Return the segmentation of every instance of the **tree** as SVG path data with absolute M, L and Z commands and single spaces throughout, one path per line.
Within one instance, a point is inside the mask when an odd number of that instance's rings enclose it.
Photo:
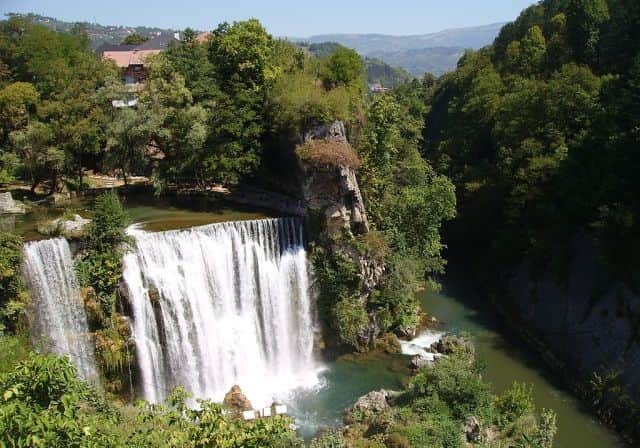
M 328 88 L 332 88 L 340 86 L 354 87 L 361 89 L 364 85 L 364 76 L 365 70 L 363 61 L 359 54 L 354 50 L 340 46 L 324 60 L 321 70 L 321 78 L 323 82 Z
M 610 19 L 609 9 L 606 0 L 570 0 L 567 9 L 567 26 L 569 42 L 573 49 L 576 58 L 580 63 L 594 64 L 598 64 L 598 46 L 600 42 L 601 32 L 601 28 L 604 23 Z
M 133 32 L 125 37 L 121 43 L 121 45 L 139 45 L 149 40 L 149 38 L 141 35 L 136 32 Z
M 0 122 L 2 123 L 0 131 L 0 147 L 5 144 L 11 132 L 23 128 L 28 124 L 30 116 L 35 112 L 35 106 L 39 99 L 38 93 L 32 84 L 25 82 L 16 82 L 6 86 L 0 90 Z
M 209 53 L 211 62 L 215 68 L 216 77 L 223 86 L 238 87 L 238 83 L 246 88 L 262 89 L 268 76 L 273 40 L 257 19 L 251 19 L 246 21 L 236 22 L 232 25 L 225 23 L 221 24 L 212 34 L 209 41 Z
M 545 65 L 546 47 L 546 41 L 541 29 L 539 26 L 532 26 L 524 37 L 521 42 L 521 59 L 520 66 L 524 74 L 531 76 L 544 70 Z
M 31 183 L 31 191 L 34 192 L 38 185 L 45 179 L 50 180 L 49 193 L 55 192 L 58 187 L 58 182 L 64 166 L 64 154 L 54 143 L 54 133 L 50 126 L 44 123 L 37 121 L 33 121 L 24 129 L 19 131 L 15 131 L 10 134 L 10 140 L 13 148 L 20 154 Z

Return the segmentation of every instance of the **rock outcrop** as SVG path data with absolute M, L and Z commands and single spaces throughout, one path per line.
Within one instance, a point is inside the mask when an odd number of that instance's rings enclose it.
M 382 389 L 382 390 L 370 392 L 360 397 L 350 408 L 346 410 L 343 419 L 344 423 L 348 425 L 357 422 L 361 422 L 372 418 L 390 408 L 394 404 L 394 400 L 399 394 L 398 392 L 390 391 Z
M 12 196 L 10 192 L 0 193 L 0 214 L 25 214 L 25 207 L 21 204 L 14 201 Z
M 446 335 L 430 346 L 431 352 L 445 355 L 449 355 L 457 351 L 461 350 L 470 355 L 475 355 L 475 348 L 473 344 L 470 340 L 454 335 Z
M 51 236 L 55 236 L 60 235 L 69 238 L 81 238 L 85 236 L 86 229 L 91 220 L 83 218 L 79 215 L 75 214 L 72 219 L 67 219 L 59 218 L 38 226 L 38 232 L 44 235 Z
M 561 277 L 553 269 L 534 269 L 532 262 L 527 259 L 511 272 L 507 295 L 498 304 L 505 317 L 555 371 L 591 403 L 598 403 L 598 412 L 612 413 L 617 425 L 640 441 L 640 431 L 631 409 L 635 406 L 636 415 L 640 415 L 640 293 L 615 277 L 601 263 L 602 258 L 595 240 L 584 231 L 572 240 L 571 256 Z M 624 394 L 631 401 L 625 403 Z
M 360 301 L 366 302 L 372 292 L 384 277 L 386 267 L 383 261 L 357 250 L 352 243 L 354 239 L 369 233 L 370 229 L 365 206 L 356 175 L 356 169 L 359 162 L 355 151 L 348 142 L 343 122 L 337 121 L 329 125 L 318 126 L 308 131 L 304 136 L 304 143 L 299 147 L 298 154 L 301 166 L 302 178 L 302 194 L 310 239 L 323 247 L 352 261 L 361 279 Z M 369 326 L 361 331 L 359 338 L 363 346 L 372 346 L 375 339 L 381 334 L 374 317 L 370 316 Z
M 238 385 L 234 385 L 230 390 L 225 396 L 222 404 L 233 412 L 240 413 L 244 411 L 248 411 L 254 409 L 251 403 L 243 393 Z

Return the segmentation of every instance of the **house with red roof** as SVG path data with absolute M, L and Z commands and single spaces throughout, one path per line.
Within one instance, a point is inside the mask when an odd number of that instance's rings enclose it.
M 178 42 L 177 35 L 172 35 L 162 34 L 138 45 L 105 45 L 98 49 L 98 51 L 104 59 L 109 59 L 115 62 L 121 70 L 123 82 L 129 87 L 133 87 L 137 91 L 146 77 L 145 63 L 150 56 L 158 54 L 164 51 L 173 43 Z

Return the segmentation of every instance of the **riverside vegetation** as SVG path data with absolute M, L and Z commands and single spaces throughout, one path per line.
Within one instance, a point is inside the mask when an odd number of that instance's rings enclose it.
M 447 230 L 453 253 L 492 297 L 506 309 L 514 302 L 505 291 L 508 276 L 523 259 L 531 262 L 533 279 L 548 273 L 560 286 L 585 279 L 569 278 L 576 236 L 586 234 L 596 247 L 598 283 L 594 291 L 587 292 L 587 317 L 604 297 L 605 286 L 617 282 L 627 287 L 637 304 L 640 237 L 638 216 L 640 194 L 637 178 L 640 113 L 640 8 L 637 3 L 620 0 L 545 0 L 525 10 L 516 21 L 505 26 L 492 46 L 464 55 L 456 71 L 442 77 L 432 94 L 425 129 L 425 154 L 438 172 L 448 176 L 456 186 L 460 217 Z M 588 402 L 602 418 L 638 438 L 638 400 L 633 361 L 619 367 L 607 365 L 595 372 L 572 372 L 573 378 L 582 377 L 579 386 Z M 638 306 L 610 304 L 606 321 L 614 322 L 614 314 L 628 323 L 629 337 L 620 353 L 621 359 L 638 347 Z M 621 370 L 630 369 L 629 379 L 620 381 Z M 580 297 L 570 297 L 569 301 L 579 302 Z
M 634 161 L 626 149 L 637 137 L 632 125 L 638 116 L 632 99 L 637 96 L 637 47 L 627 46 L 614 58 L 611 41 L 636 42 L 638 7 L 613 0 L 542 1 L 504 29 L 493 47 L 465 55 L 457 71 L 438 80 L 429 76 L 400 85 L 389 95 L 366 97 L 364 62 L 354 51 L 341 47 L 319 59 L 286 42 L 272 38 L 256 20 L 220 25 L 204 44 L 196 41 L 194 31 L 187 30 L 183 41 L 154 58 L 136 109 L 114 109 L 110 102 L 125 97 L 114 66 L 95 57 L 81 28 L 60 34 L 15 16 L 0 25 L 0 183 L 27 182 L 33 191 L 83 190 L 85 169 L 120 170 L 126 181 L 131 174 L 149 175 L 159 195 L 172 185 L 255 182 L 290 193 L 295 189 L 279 164 L 294 157 L 292 149 L 310 127 L 339 120 L 345 123 L 356 156 L 348 158 L 357 172 L 373 230 L 367 234 L 341 234 L 344 244 L 385 264 L 385 276 L 365 301 L 359 297 L 362 281 L 350 257 L 320 247 L 313 255 L 318 282 L 320 319 L 335 331 L 341 348 L 364 351 L 373 347 L 358 337 L 373 320 L 379 332 L 404 334 L 418 323 L 418 305 L 414 292 L 422 284 L 435 291 L 445 267 L 440 227 L 456 215 L 456 189 L 463 222 L 473 222 L 485 247 L 540 250 L 548 244 L 545 216 L 570 209 L 573 227 L 590 224 L 612 243 L 635 240 L 634 209 L 638 196 L 629 181 Z M 5 446 L 201 446 L 236 447 L 301 445 L 286 416 L 246 423 L 224 414 L 220 405 L 203 401 L 197 410 L 186 407 L 187 393 L 178 388 L 164 405 L 124 405 L 79 381 L 69 361 L 30 352 L 24 333 L 29 299 L 20 281 L 21 239 L 3 232 L 0 238 L 0 295 L 3 361 L 0 382 L 0 433 Z M 501 397 L 493 396 L 472 350 L 466 344 L 416 374 L 387 410 L 372 413 L 352 412 L 349 428 L 309 441 L 311 447 L 370 446 L 492 446 L 551 447 L 556 428 L 553 411 L 534 412 L 529 387 L 517 383 Z M 118 299 L 127 220 L 115 194 L 99 197 L 83 255 L 77 265 L 107 393 L 126 394 L 131 350 Z M 581 167 L 607 166 L 613 182 L 603 191 L 588 181 L 594 176 Z M 325 144 L 322 163 L 339 165 L 345 155 Z M 576 191 L 587 192 L 585 201 L 562 203 Z M 615 135 L 598 135 L 596 123 L 606 123 Z M 548 106 L 557 110 L 553 121 L 542 112 Z M 599 142 L 609 149 L 606 153 L 597 151 Z M 562 175 L 572 168 L 579 176 Z

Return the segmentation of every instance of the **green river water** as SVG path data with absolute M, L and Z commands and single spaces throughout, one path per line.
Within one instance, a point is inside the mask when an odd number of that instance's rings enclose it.
M 563 389 L 534 356 L 502 327 L 496 316 L 487 305 L 477 306 L 483 302 L 476 299 L 471 292 L 460 287 L 464 283 L 450 279 L 446 294 L 423 294 L 421 298 L 425 311 L 442 321 L 444 331 L 467 332 L 473 337 L 479 357 L 486 365 L 485 377 L 498 393 L 504 390 L 514 381 L 526 382 L 534 385 L 534 397 L 537 408 L 552 408 L 557 412 L 559 430 L 556 440 L 555 448 L 610 448 L 623 446 L 618 437 L 595 420 L 576 399 Z M 383 388 L 398 389 L 408 379 L 407 357 L 400 355 L 371 354 L 364 356 L 345 356 L 326 364 L 326 368 L 321 375 L 322 383 L 316 390 L 300 392 L 288 403 L 302 434 L 307 437 L 312 436 L 319 428 L 339 425 L 344 409 L 348 407 L 360 396 L 370 391 Z M 125 205 L 134 223 L 140 223 L 146 230 L 158 231 L 182 228 L 218 222 L 261 218 L 273 216 L 269 213 L 220 204 L 214 208 L 209 204 L 194 202 L 189 203 L 130 197 L 125 200 Z M 64 211 L 59 208 L 48 208 L 13 218 L 4 218 L 0 225 L 7 230 L 15 230 L 27 239 L 43 238 L 36 231 L 39 222 L 60 216 Z M 87 203 L 78 201 L 71 205 L 72 211 L 88 217 Z

